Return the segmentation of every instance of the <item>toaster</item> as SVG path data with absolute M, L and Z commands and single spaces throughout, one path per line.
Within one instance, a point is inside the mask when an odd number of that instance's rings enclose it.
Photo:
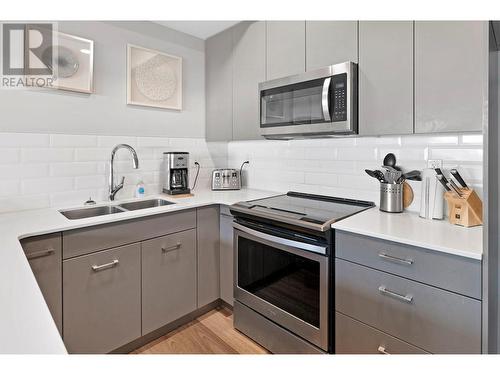
M 215 169 L 212 173 L 212 190 L 241 190 L 241 179 L 240 170 L 234 169 Z

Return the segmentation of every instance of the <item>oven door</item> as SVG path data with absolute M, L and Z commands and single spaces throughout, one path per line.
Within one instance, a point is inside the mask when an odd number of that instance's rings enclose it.
M 238 223 L 233 223 L 234 229 L 235 259 L 235 282 L 234 293 L 235 299 L 256 311 L 281 326 L 326 351 L 328 350 L 328 279 L 329 266 L 326 246 L 318 246 L 291 240 L 261 232 L 244 226 Z

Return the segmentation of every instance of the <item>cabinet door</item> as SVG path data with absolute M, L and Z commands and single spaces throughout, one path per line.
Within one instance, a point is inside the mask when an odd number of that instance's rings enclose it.
M 313 70 L 327 66 L 348 61 L 358 62 L 358 21 L 306 21 L 306 71 Z
M 63 325 L 65 345 L 70 353 L 107 353 L 128 343 L 141 336 L 141 277 L 140 256 L 141 250 L 139 244 L 133 244 L 63 261 L 63 296 L 64 300 L 63 313 Z
M 219 272 L 220 262 L 219 219 L 219 206 L 210 206 L 197 209 L 197 233 L 198 255 L 198 308 L 202 307 L 216 300 L 220 297 L 220 276 Z
M 413 22 L 409 21 L 396 22 L 392 21 L 359 21 L 359 135 L 370 135 L 413 134 Z
M 291 75 L 302 73 L 305 71 L 305 21 L 266 21 L 266 54 L 267 80 L 284 77 Z
M 22 240 L 21 243 L 32 270 L 59 332 L 62 334 L 62 242 L 61 233 L 35 237 Z
M 147 334 L 189 313 L 196 310 L 196 229 L 178 233 L 142 242 L 142 335 Z
M 232 78 L 233 73 L 232 56 L 232 30 L 227 30 L 207 39 L 205 52 L 206 60 L 206 137 L 207 141 L 228 141 L 232 140 Z
M 233 140 L 240 140 L 261 139 L 259 134 L 260 130 L 260 116 L 258 84 L 266 80 L 266 37 L 265 22 L 243 22 L 235 26 L 233 30 Z
M 415 133 L 471 131 L 481 131 L 483 121 L 483 110 L 486 105 L 487 99 L 485 95 L 487 82 L 486 72 L 488 60 L 487 21 L 416 21 L 415 27 Z
M 233 242 L 233 228 L 232 224 L 233 220 L 233 216 L 221 215 L 220 218 L 220 295 L 222 300 L 231 305 L 234 305 L 233 289 L 234 277 L 234 268 L 233 261 L 234 257 Z

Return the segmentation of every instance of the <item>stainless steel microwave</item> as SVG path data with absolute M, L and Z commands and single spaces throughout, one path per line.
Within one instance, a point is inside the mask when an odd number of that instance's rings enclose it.
M 357 100 L 358 96 L 357 83 L 357 64 L 350 62 L 345 62 L 316 70 L 296 75 L 264 82 L 259 84 L 260 104 L 260 134 L 269 139 L 286 139 L 316 137 L 324 137 L 351 134 L 357 134 L 358 130 L 357 113 Z

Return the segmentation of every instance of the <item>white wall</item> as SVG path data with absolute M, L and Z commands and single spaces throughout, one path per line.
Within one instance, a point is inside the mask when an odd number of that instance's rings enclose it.
M 52 90 L 22 90 L 0 89 L 0 132 L 20 132 L 149 136 L 203 138 L 205 134 L 204 55 L 204 41 L 150 22 L 59 22 L 59 30 L 68 33 L 94 40 L 95 44 L 94 77 L 95 93 L 91 95 Z M 183 111 L 176 111 L 126 105 L 126 59 L 127 43 L 134 44 L 183 57 Z
M 252 188 L 285 191 L 291 190 L 372 201 L 379 204 L 379 184 L 376 180 L 365 174 L 364 169 L 380 168 L 384 156 L 390 151 L 396 155 L 399 165 L 406 171 L 426 168 L 428 159 L 442 159 L 445 170 L 456 166 L 465 179 L 482 195 L 482 165 L 483 151 L 481 134 L 450 134 L 448 135 L 424 136 L 417 135 L 394 137 L 368 137 L 333 139 L 322 139 L 283 141 L 263 141 L 229 142 L 228 147 L 228 163 L 230 167 L 239 168 L 243 160 L 250 160 L 250 165 L 246 169 L 244 176 L 245 184 Z M 418 211 L 420 206 L 420 182 L 409 181 L 415 192 L 415 200 L 409 210 Z

